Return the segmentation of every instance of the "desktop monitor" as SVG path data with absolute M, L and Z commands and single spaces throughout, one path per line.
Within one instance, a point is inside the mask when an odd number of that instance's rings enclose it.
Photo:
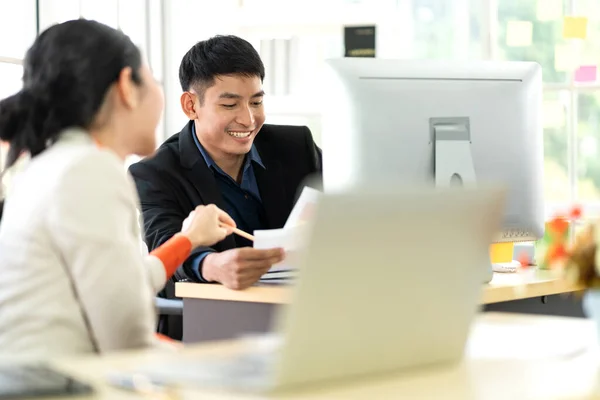
M 501 183 L 509 190 L 501 231 L 494 242 L 532 241 L 542 237 L 544 230 L 543 178 L 543 151 L 541 113 L 542 90 L 541 67 L 533 62 L 439 61 L 416 61 L 367 58 L 328 59 L 324 83 L 326 87 L 322 137 L 323 161 L 323 183 L 325 191 L 337 191 L 356 186 L 381 182 L 391 185 L 430 183 L 437 186 L 488 184 Z

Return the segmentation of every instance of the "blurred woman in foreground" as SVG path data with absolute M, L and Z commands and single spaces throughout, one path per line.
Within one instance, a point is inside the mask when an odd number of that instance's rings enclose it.
M 50 27 L 38 37 L 27 53 L 24 63 L 23 90 L 0 102 L 0 139 L 10 143 L 7 168 L 24 152 L 33 158 L 14 182 L 5 204 L 0 231 L 0 355 L 11 354 L 41 356 L 60 354 L 98 352 L 147 347 L 161 343 L 154 334 L 156 327 L 154 297 L 194 247 L 221 242 L 235 224 L 229 216 L 214 206 L 198 208 L 185 220 L 183 230 L 146 257 L 141 256 L 139 245 L 140 235 L 137 214 L 138 198 L 132 181 L 124 169 L 123 161 L 129 154 L 150 155 L 155 149 L 155 132 L 163 107 L 162 93 L 134 43 L 121 32 L 94 21 L 74 20 Z

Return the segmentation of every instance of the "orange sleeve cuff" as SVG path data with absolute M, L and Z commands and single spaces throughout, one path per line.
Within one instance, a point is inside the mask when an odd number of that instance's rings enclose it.
M 161 341 L 166 342 L 176 342 L 175 340 L 163 334 L 159 333 L 155 333 L 156 338 Z
M 177 269 L 188 257 L 192 249 L 192 245 L 189 239 L 182 235 L 176 235 L 154 250 L 149 254 L 160 259 L 164 266 L 167 280 L 170 279 Z

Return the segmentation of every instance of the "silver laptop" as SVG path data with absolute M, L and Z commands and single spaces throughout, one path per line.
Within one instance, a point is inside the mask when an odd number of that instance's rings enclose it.
M 147 371 L 153 379 L 245 390 L 271 391 L 387 373 L 428 365 L 455 362 L 462 358 L 471 323 L 477 311 L 482 289 L 482 278 L 489 263 L 489 246 L 499 227 L 506 193 L 500 189 L 459 189 L 423 191 L 366 191 L 362 193 L 324 195 L 319 202 L 315 220 L 312 224 L 306 250 L 298 259 L 299 278 L 294 286 L 291 305 L 281 307 L 274 330 L 282 342 L 273 347 L 253 347 L 250 352 L 226 358 L 204 358 L 176 365 L 162 366 L 163 373 Z

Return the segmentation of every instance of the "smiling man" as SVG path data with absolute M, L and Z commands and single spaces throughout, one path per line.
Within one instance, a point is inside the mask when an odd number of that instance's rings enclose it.
M 322 165 L 320 149 L 315 145 L 310 130 L 304 126 L 280 126 L 264 124 L 265 118 L 262 83 L 265 75 L 264 67 L 259 55 L 249 42 L 234 36 L 218 36 L 199 42 L 188 51 L 181 63 L 179 75 L 182 88 L 181 109 L 190 120 L 183 130 L 166 141 L 153 156 L 129 167 L 140 195 L 147 244 L 150 250 L 159 246 L 180 230 L 183 220 L 197 205 L 214 203 L 229 213 L 240 229 L 250 233 L 258 229 L 270 229 L 283 227 L 303 182 L 312 177 L 320 178 Z M 251 242 L 238 236 L 230 236 L 215 246 L 196 250 L 175 274 L 175 279 L 205 282 L 219 282 L 232 289 L 242 289 L 254 284 L 275 263 L 285 257 L 281 249 L 261 250 L 253 249 Z

